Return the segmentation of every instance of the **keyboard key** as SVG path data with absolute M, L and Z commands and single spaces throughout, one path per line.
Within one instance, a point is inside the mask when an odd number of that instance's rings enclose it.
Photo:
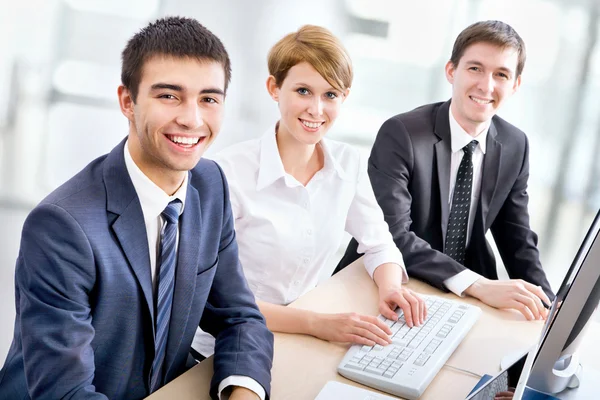
M 377 375 L 383 375 L 383 372 L 374 367 L 369 366 L 364 369 L 365 373 L 366 372 Z
M 418 366 L 424 366 L 427 361 L 429 360 L 430 356 L 428 355 L 421 355 L 415 360 L 414 364 Z
M 352 363 L 348 363 L 344 365 L 346 366 L 345 367 L 350 369 L 363 371 L 365 367 L 364 365 L 356 364 Z
M 395 374 L 396 373 L 389 370 L 385 372 L 384 372 L 383 376 L 387 378 L 393 378 Z

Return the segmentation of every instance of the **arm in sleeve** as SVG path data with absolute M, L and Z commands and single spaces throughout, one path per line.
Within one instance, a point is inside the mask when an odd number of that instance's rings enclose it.
M 108 399 L 103 395 L 96 392 L 93 383 L 95 370 L 93 350 L 91 344 L 94 334 L 89 296 L 94 287 L 95 275 L 95 263 L 90 243 L 76 220 L 65 210 L 53 204 L 44 204 L 35 208 L 27 218 L 23 230 L 20 254 L 16 270 L 16 280 L 20 296 L 18 304 L 19 310 L 18 322 L 22 339 L 24 367 L 30 397 L 35 398 Z
M 361 160 L 359 167 L 356 192 L 350 206 L 346 221 L 345 230 L 358 241 L 358 251 L 365 254 L 363 261 L 367 271 L 372 278 L 376 268 L 385 263 L 395 263 L 401 267 L 403 276 L 402 283 L 407 283 L 408 277 L 402 255 L 394 243 L 387 224 L 384 219 L 383 214 L 376 200 L 366 172 L 366 167 Z
M 391 118 L 383 124 L 379 131 L 369 159 L 368 171 L 375 196 L 381 208 L 395 243 L 402 254 L 409 275 L 427 282 L 440 289 L 448 291 L 444 284 L 445 280 L 467 269 L 448 256 L 434 249 L 424 240 L 418 237 L 411 229 L 411 209 L 412 197 L 409 190 L 409 185 L 414 162 L 414 154 L 412 144 L 408 133 L 403 123 L 398 118 Z
M 200 325 L 203 330 L 213 335 L 216 339 L 214 362 L 214 373 L 210 391 L 212 399 L 218 398 L 218 389 L 221 382 L 232 375 L 247 376 L 260 384 L 264 389 L 268 398 L 270 391 L 271 370 L 273 354 L 273 335 L 268 329 L 264 318 L 257 307 L 254 296 L 247 284 L 238 257 L 238 250 L 226 179 L 220 169 L 223 181 L 224 201 L 224 213 L 218 265 L 204 313 Z
M 522 279 L 535 285 L 540 285 L 550 299 L 555 297 L 540 262 L 537 246 L 538 239 L 536 234 L 531 229 L 529 223 L 528 202 L 527 183 L 529 175 L 528 150 L 528 142 L 525 137 L 525 148 L 521 170 L 507 198 L 491 226 L 491 231 L 504 264 L 511 279 Z

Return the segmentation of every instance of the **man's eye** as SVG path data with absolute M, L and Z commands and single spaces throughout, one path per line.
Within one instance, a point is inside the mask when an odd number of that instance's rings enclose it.
M 175 99 L 175 96 L 170 94 L 163 94 L 158 96 L 160 97 L 158 98 L 167 99 Z
M 216 99 L 212 98 L 203 98 L 203 100 L 202 101 L 207 103 L 211 103 L 212 104 L 217 103 Z

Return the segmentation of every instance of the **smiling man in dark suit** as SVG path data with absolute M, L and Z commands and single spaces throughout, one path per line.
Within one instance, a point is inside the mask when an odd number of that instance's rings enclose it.
M 525 45 L 513 27 L 499 21 L 482 21 L 469 26 L 458 35 L 445 70 L 447 79 L 452 86 L 452 97 L 449 101 L 425 105 L 409 112 L 392 117 L 380 128 L 369 159 L 368 171 L 373 188 L 396 244 L 403 255 L 409 275 L 425 281 L 443 290 L 449 290 L 459 295 L 470 295 L 493 307 L 518 309 L 528 319 L 546 318 L 545 304 L 553 294 L 540 263 L 536 235 L 529 227 L 527 183 L 529 174 L 528 141 L 524 133 L 496 115 L 499 108 L 519 88 L 525 60 Z M 499 282 L 493 252 L 484 235 L 489 229 L 492 233 L 511 280 Z M 338 268 L 342 268 L 357 258 L 356 241 L 352 240 Z
M 122 85 L 117 89 L 121 110 L 129 122 L 129 135 L 108 154 L 97 159 L 47 197 L 31 212 L 24 225 L 16 270 L 16 316 L 14 338 L 0 377 L 0 399 L 142 399 L 187 370 L 190 346 L 198 325 L 216 337 L 214 375 L 210 391 L 211 398 L 254 399 L 269 397 L 273 340 L 241 270 L 226 180 L 216 163 L 200 158 L 217 135 L 222 124 L 225 95 L 231 72 L 228 53 L 219 39 L 194 19 L 171 17 L 154 21 L 131 38 L 123 52 Z

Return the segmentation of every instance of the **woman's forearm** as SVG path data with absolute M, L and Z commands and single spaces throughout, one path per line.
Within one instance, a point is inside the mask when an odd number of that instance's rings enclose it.
M 257 304 L 261 312 L 265 317 L 269 329 L 274 332 L 295 333 L 314 335 L 314 327 L 318 314 L 314 312 L 270 303 L 257 300 Z

